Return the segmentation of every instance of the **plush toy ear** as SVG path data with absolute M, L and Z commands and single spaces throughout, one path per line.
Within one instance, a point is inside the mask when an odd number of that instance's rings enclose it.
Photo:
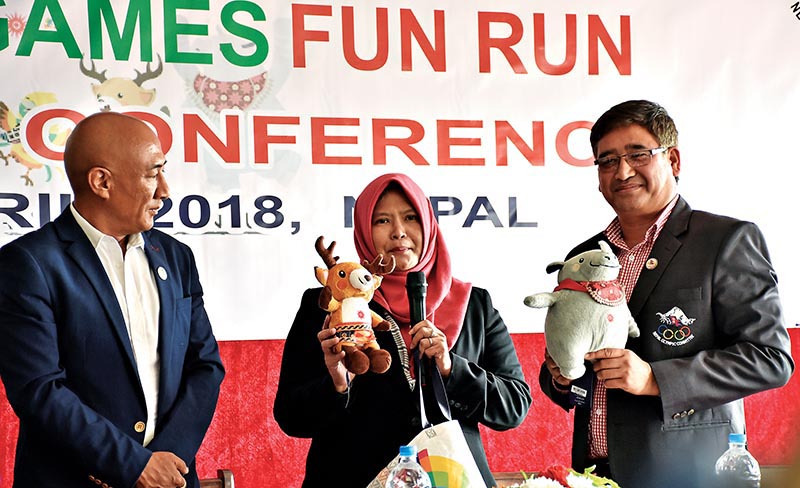
M 556 261 L 558 262 L 553 262 L 549 264 L 546 268 L 546 272 L 549 274 L 562 269 L 565 263 L 566 262 L 560 261 Z
M 319 283 L 323 285 L 326 285 L 327 281 L 328 271 L 326 268 L 315 267 L 315 275 Z

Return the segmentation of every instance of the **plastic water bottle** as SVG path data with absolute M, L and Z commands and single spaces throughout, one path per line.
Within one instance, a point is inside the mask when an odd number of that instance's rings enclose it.
M 761 473 L 759 465 L 755 458 L 746 450 L 746 435 L 732 432 L 729 436 L 729 447 L 716 462 L 715 469 L 719 487 L 732 488 L 760 488 Z
M 431 481 L 428 474 L 417 461 L 417 447 L 405 445 L 400 447 L 399 454 L 399 463 L 391 470 L 386 483 L 386 488 L 431 488 Z

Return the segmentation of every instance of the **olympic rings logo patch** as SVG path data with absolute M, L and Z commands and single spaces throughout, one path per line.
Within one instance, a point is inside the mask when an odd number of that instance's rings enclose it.
M 656 313 L 661 323 L 657 330 L 653 332 L 653 336 L 663 344 L 674 347 L 681 346 L 691 341 L 694 337 L 690 325 L 697 319 L 687 317 L 683 311 L 678 307 L 674 307 L 665 313 Z

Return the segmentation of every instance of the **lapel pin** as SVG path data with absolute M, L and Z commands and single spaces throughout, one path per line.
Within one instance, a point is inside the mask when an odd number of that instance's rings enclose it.
M 645 266 L 648 270 L 652 270 L 656 268 L 658 265 L 658 260 L 655 258 L 650 258 L 646 261 Z
M 157 270 L 158 275 L 161 280 L 166 281 L 168 276 L 166 270 L 163 266 L 159 266 Z

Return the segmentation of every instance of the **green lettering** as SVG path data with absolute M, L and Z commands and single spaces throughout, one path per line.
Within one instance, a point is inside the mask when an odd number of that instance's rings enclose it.
M 115 60 L 130 60 L 133 40 L 137 25 L 139 26 L 140 36 L 140 58 L 144 61 L 152 61 L 152 29 L 150 0 L 131 0 L 128 5 L 123 32 L 119 31 L 118 24 L 111 5 L 111 0 L 88 0 L 88 12 L 90 47 L 90 58 L 95 59 L 103 59 L 103 33 L 101 24 L 105 25 L 114 54 Z
M 224 6 L 221 13 L 221 22 L 225 29 L 230 33 L 238 37 L 251 41 L 255 46 L 255 51 L 247 57 L 236 52 L 231 42 L 220 45 L 220 50 L 225 59 L 236 66 L 251 67 L 261 64 L 267 57 L 269 50 L 268 40 L 264 34 L 258 30 L 238 23 L 233 17 L 236 12 L 243 11 L 248 12 L 255 21 L 266 21 L 266 16 L 263 10 L 257 5 L 249 1 L 237 0 L 229 3 Z
M 208 26 L 203 24 L 179 24 L 177 18 L 177 9 L 209 10 L 209 0 L 164 0 L 164 21 L 165 55 L 166 62 L 197 64 L 212 64 L 213 58 L 211 53 L 195 52 L 182 52 L 178 50 L 178 35 L 193 35 L 208 36 Z
M 19 56 L 30 56 L 33 46 L 37 42 L 61 43 L 68 57 L 76 59 L 82 56 L 79 48 L 64 14 L 57 0 L 35 0 L 30 12 L 26 26 L 21 37 L 20 43 L 16 53 Z M 40 29 L 46 12 L 49 11 L 53 29 Z
M 7 18 L 0 18 L 0 51 L 5 50 L 9 45 L 9 37 L 8 22 Z M 0 6 L 5 6 L 5 0 L 0 0 Z

